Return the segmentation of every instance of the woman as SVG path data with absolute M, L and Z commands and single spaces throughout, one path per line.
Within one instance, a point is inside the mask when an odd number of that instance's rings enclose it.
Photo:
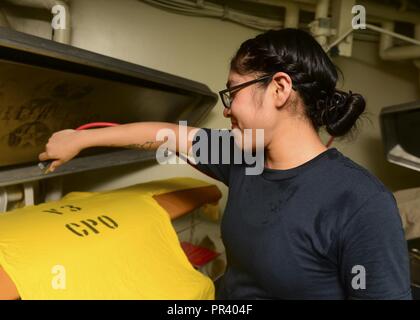
M 264 129 L 264 145 L 265 163 L 261 174 L 245 175 L 245 164 L 197 164 L 198 169 L 223 182 L 229 187 L 229 197 L 221 226 L 228 262 L 227 270 L 217 284 L 217 299 L 411 299 L 407 250 L 398 209 L 392 194 L 377 178 L 334 148 L 326 149 L 317 133 L 324 125 L 328 133 L 335 137 L 342 136 L 349 132 L 366 107 L 362 95 L 335 89 L 338 76 L 334 65 L 318 43 L 306 32 L 294 29 L 268 31 L 244 42 L 232 59 L 227 90 L 220 92 L 225 107 L 224 116 L 230 118 L 233 129 L 243 132 L 250 128 L 254 138 L 258 129 Z M 156 140 L 156 133 L 163 128 L 173 129 L 179 140 L 178 125 L 154 122 L 129 124 L 116 127 L 84 131 L 64 130 L 54 134 L 50 139 L 44 152 L 39 157 L 41 161 L 55 159 L 51 166 L 52 171 L 78 154 L 82 149 L 95 146 L 120 146 L 158 148 L 163 142 Z M 197 128 L 187 127 L 188 133 L 196 138 L 185 146 L 172 147 L 184 154 L 202 138 Z M 235 139 L 236 145 L 245 150 L 243 140 Z M 252 150 L 256 151 L 256 144 L 252 143 Z

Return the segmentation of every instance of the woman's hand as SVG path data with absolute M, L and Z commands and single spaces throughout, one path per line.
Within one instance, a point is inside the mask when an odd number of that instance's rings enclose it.
M 46 145 L 45 152 L 39 154 L 39 160 L 44 161 L 52 159 L 55 160 L 49 165 L 48 171 L 52 172 L 58 167 L 63 164 L 75 157 L 83 148 L 80 142 L 80 135 L 81 131 L 78 131 L 70 129 L 65 129 L 67 130 L 62 130 L 55 133 L 50 137 Z

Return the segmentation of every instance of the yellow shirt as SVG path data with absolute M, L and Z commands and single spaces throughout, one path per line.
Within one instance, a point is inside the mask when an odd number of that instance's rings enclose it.
M 193 268 L 181 248 L 175 231 L 172 226 L 169 215 L 151 196 L 158 194 L 196 187 L 209 186 L 204 182 L 189 178 L 177 178 L 137 185 L 109 192 L 72 192 L 58 201 L 22 208 L 0 215 L 0 265 L 13 280 L 22 299 L 214 299 L 214 286 L 211 280 Z

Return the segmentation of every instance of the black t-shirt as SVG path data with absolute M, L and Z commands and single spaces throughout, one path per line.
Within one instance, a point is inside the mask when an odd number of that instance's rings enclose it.
M 309 161 L 295 168 L 284 170 L 264 169 L 260 175 L 245 175 L 246 164 L 213 164 L 199 163 L 195 166 L 201 171 L 226 184 L 229 189 L 228 200 L 221 224 L 221 231 L 227 257 L 227 270 L 217 284 L 216 299 L 411 299 L 408 252 L 398 208 L 392 193 L 371 173 L 345 156 L 335 148 L 330 148 Z M 205 129 L 209 140 L 195 136 L 192 149 L 199 155 L 205 146 L 209 148 L 209 158 L 215 150 L 211 150 L 211 129 Z M 237 147 L 232 139 L 227 139 L 230 149 Z M 230 130 L 216 130 L 223 135 L 230 135 Z M 221 149 L 222 139 L 218 138 L 216 143 Z

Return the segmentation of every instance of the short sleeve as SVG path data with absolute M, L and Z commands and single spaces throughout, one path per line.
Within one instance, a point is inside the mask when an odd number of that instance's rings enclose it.
M 408 251 L 401 220 L 396 202 L 392 194 L 385 191 L 376 194 L 364 203 L 349 219 L 344 226 L 340 236 L 339 246 L 340 254 L 340 271 L 343 285 L 349 299 L 411 299 L 409 262 Z
M 230 130 L 222 130 L 216 129 L 202 128 L 197 131 L 193 139 L 192 146 L 193 157 L 194 157 L 196 163 L 195 167 L 200 171 L 221 182 L 228 186 L 231 168 L 231 164 L 233 164 L 233 154 L 235 146 L 234 138 Z

